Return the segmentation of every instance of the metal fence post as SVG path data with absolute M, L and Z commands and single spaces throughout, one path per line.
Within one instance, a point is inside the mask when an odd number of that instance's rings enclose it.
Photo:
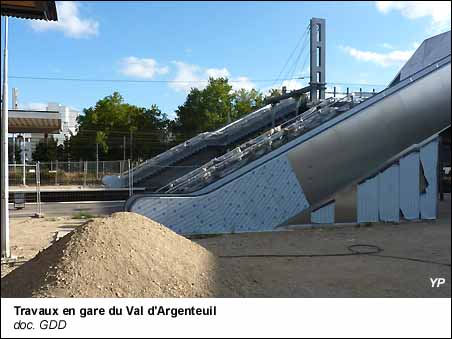
M 84 188 L 86 186 L 87 176 L 87 161 L 85 161 L 84 164 L 84 179 L 83 184 Z
M 35 174 L 36 178 L 36 190 L 37 198 L 36 196 L 37 210 L 37 215 L 39 218 L 42 214 L 41 204 L 40 185 L 41 181 L 40 176 L 40 164 L 39 160 L 36 164 Z
M 26 165 L 25 148 L 25 138 L 23 138 L 23 154 L 22 158 L 23 156 L 23 186 L 26 186 Z
M 128 159 L 128 180 L 129 194 L 129 198 L 132 194 L 131 193 L 131 175 L 132 171 L 131 166 L 131 161 L 132 160 Z
M 98 149 L 99 144 L 97 142 L 96 145 L 96 181 L 99 177 L 99 147 Z
M 55 185 L 58 185 L 58 179 L 57 181 L 58 177 L 58 160 L 56 160 L 55 167 Z
M 131 181 L 131 189 L 130 196 L 134 195 L 133 194 L 134 185 L 133 178 L 134 172 L 132 169 L 130 173 Z

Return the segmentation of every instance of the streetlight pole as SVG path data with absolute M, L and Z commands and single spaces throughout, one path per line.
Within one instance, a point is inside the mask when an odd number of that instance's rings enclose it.
M 7 260 L 11 258 L 9 235 L 8 187 L 8 112 L 8 17 L 5 15 L 4 43 L 3 74 L 3 87 L 2 110 L 1 142 L 1 254 L 2 258 Z
M 125 165 L 126 157 L 126 135 L 124 135 L 123 138 L 123 159 Z
M 100 144 L 96 143 L 96 180 L 100 179 L 99 178 L 99 145 Z
M 21 140 L 22 140 L 21 146 L 22 152 L 21 151 L 22 159 L 22 183 L 25 188 L 26 184 L 26 152 L 25 137 L 22 136 Z

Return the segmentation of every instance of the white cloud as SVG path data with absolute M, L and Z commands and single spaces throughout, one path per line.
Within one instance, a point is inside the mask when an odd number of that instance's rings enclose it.
M 230 76 L 230 75 L 229 71 L 225 68 L 219 69 L 214 68 L 210 68 L 206 70 L 206 75 L 207 73 L 208 77 L 219 78 L 226 78 Z
M 296 90 L 301 88 L 305 86 L 300 82 L 301 81 L 294 79 L 290 79 L 292 80 L 284 80 L 281 87 L 285 86 L 288 91 Z
M 254 83 L 249 78 L 244 76 L 232 77 L 228 69 L 226 68 L 203 68 L 197 65 L 190 64 L 179 61 L 173 61 L 177 68 L 177 75 L 170 84 L 170 87 L 179 92 L 189 92 L 191 88 L 195 88 L 202 89 L 206 87 L 209 78 L 227 78 L 234 91 L 242 88 L 249 90 L 256 87 Z
M 285 85 L 287 91 L 291 91 L 300 89 L 306 86 L 307 86 L 307 84 L 300 81 L 300 80 L 295 79 L 291 79 L 289 80 L 285 80 L 281 83 L 274 85 L 266 87 L 260 89 L 263 94 L 266 95 L 273 89 L 277 89 L 281 90 Z
M 240 76 L 236 78 L 232 78 L 230 82 L 234 90 L 241 90 L 239 89 L 251 90 L 254 88 L 256 88 L 256 86 L 248 77 L 242 76 Z
M 405 62 L 411 57 L 415 50 L 401 51 L 398 50 L 387 53 L 381 53 L 369 51 L 365 51 L 359 50 L 355 48 L 347 46 L 341 46 L 342 51 L 343 50 L 352 57 L 358 60 L 367 62 L 371 62 L 381 66 L 386 67 L 395 65 L 399 65 L 404 62 Z
M 399 11 L 402 15 L 411 20 L 425 17 L 429 17 L 431 19 L 432 27 L 432 31 L 439 32 L 450 29 L 451 25 L 451 1 L 377 1 L 376 6 L 379 11 L 385 14 L 393 11 Z
M 201 88 L 205 87 L 207 81 L 203 82 L 200 75 L 201 69 L 199 66 L 177 61 L 172 62 L 176 65 L 177 69 L 177 75 L 169 85 L 170 87 L 179 92 L 188 92 L 192 88 L 196 87 Z
M 52 30 L 64 32 L 64 35 L 73 38 L 83 38 L 98 35 L 99 22 L 91 19 L 81 19 L 79 11 L 79 3 L 70 1 L 62 1 L 56 3 L 57 9 L 58 21 L 48 21 L 34 20 L 30 23 L 32 28 L 37 31 L 47 31 Z
M 165 74 L 169 72 L 169 68 L 165 66 L 159 68 L 157 61 L 153 59 L 149 58 L 139 58 L 132 56 L 124 58 L 121 62 L 121 73 L 125 75 L 134 77 L 147 79 L 151 79 L 157 74 Z
M 378 46 L 380 46 L 386 49 L 392 49 L 390 50 L 394 49 L 394 46 L 388 43 L 382 43 Z
M 416 49 L 422 44 L 420 43 L 416 41 L 417 42 L 413 42 L 412 45 L 413 48 Z

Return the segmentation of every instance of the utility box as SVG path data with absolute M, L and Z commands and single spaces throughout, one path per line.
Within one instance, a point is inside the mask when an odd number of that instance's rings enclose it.
M 17 209 L 21 209 L 25 208 L 25 193 L 14 193 L 14 208 Z

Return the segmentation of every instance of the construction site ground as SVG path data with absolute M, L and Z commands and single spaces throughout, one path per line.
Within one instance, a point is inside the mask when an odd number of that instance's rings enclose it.
M 439 204 L 439 219 L 431 222 L 404 222 L 400 224 L 375 224 L 364 226 L 315 227 L 311 229 L 297 228 L 288 231 L 196 237 L 192 240 L 220 257 L 220 263 L 231 265 L 252 276 L 254 281 L 259 288 L 258 292 L 249 291 L 249 297 L 451 297 L 451 291 L 451 216 L 450 195 L 446 195 L 446 199 Z M 40 218 L 19 218 L 11 219 L 11 243 L 13 255 L 18 258 L 19 264 L 15 266 L 2 265 L 1 273 L 2 277 L 19 265 L 32 258 L 41 250 L 49 246 L 53 240 L 74 228 L 78 227 L 87 220 L 68 217 Z M 377 255 L 341 256 L 348 252 L 348 246 L 358 244 L 374 245 L 384 250 Z M 445 278 L 445 283 L 438 287 L 432 287 L 432 279 Z M 259 257 L 248 257 L 232 258 L 228 256 L 248 256 L 251 255 L 263 255 Z

